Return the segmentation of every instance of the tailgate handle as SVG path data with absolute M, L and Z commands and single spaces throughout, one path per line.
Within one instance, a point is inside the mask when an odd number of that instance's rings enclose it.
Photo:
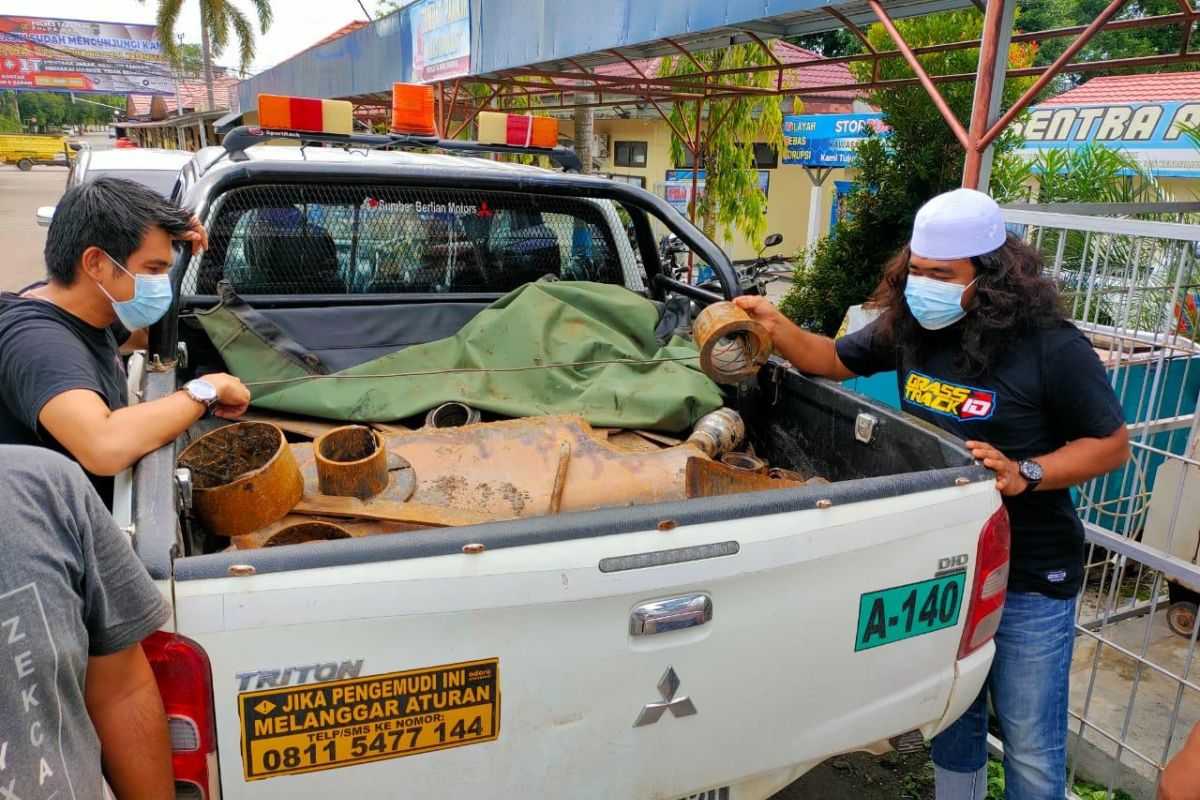
M 698 593 L 645 604 L 634 609 L 630 618 L 630 636 L 646 636 L 703 625 L 712 619 L 713 607 L 711 598 L 706 594 Z

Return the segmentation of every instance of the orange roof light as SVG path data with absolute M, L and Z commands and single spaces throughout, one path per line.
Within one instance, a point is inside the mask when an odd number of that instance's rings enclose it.
M 350 102 L 331 100 L 270 95 L 263 94 L 258 97 L 259 126 L 263 128 L 345 135 L 351 134 L 353 130 L 353 110 Z
M 435 121 L 434 98 L 434 88 L 429 85 L 393 83 L 393 108 L 392 131 L 397 133 L 428 136 L 438 136 Z

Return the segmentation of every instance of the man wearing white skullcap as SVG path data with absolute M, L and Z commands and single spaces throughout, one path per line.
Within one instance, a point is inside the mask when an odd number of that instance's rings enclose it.
M 917 212 L 911 240 L 886 267 L 871 304 L 882 313 L 873 323 L 836 341 L 798 328 L 761 297 L 740 297 L 735 302 L 768 328 L 777 351 L 802 372 L 842 380 L 896 370 L 903 410 L 958 436 L 984 466 L 993 471 L 1011 522 L 1012 546 L 1006 604 L 995 638 L 996 654 L 985 688 L 965 715 L 933 739 L 937 800 L 980 800 L 986 793 L 988 700 L 994 707 L 1005 746 L 1007 800 L 1059 800 L 1065 796 L 1068 681 L 1073 642 L 1075 600 L 1083 581 L 1083 531 L 1068 489 L 1122 466 L 1130 455 L 1123 410 L 1088 339 L 1066 319 L 1055 285 L 1042 275 L 1039 252 L 1007 232 L 999 206 L 984 193 L 961 188 L 932 198 Z

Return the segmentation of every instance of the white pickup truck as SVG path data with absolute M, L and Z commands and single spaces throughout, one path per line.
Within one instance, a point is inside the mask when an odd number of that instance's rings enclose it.
M 829 479 L 798 488 L 629 506 L 344 540 L 240 550 L 189 531 L 189 485 L 176 468 L 181 443 L 150 455 L 117 483 L 116 514 L 132 532 L 135 549 L 174 606 L 173 620 L 147 643 L 171 719 L 178 798 L 346 798 L 765 798 L 835 753 L 915 747 L 954 720 L 975 698 L 989 669 L 1007 574 L 1008 524 L 991 476 L 950 436 L 844 389 L 772 363 L 735 397 L 757 452 L 773 465 Z M 213 245 L 201 260 L 180 261 L 173 275 L 180 305 L 151 332 L 151 351 L 130 363 L 131 386 L 143 400 L 165 395 L 196 374 L 224 367 L 193 316 L 216 302 L 215 281 L 245 267 L 254 243 L 253 219 L 284 215 L 318 241 L 342 291 L 333 290 L 304 256 L 284 282 L 245 297 L 312 350 L 343 359 L 445 336 L 524 277 L 517 257 L 513 275 L 449 279 L 451 273 L 383 285 L 360 211 L 397 192 L 451 202 L 464 192 L 498 210 L 516 196 L 533 212 L 508 214 L 507 253 L 572 246 L 570 228 L 554 224 L 554 210 L 582 204 L 598 213 L 627 288 L 660 302 L 675 293 L 710 299 L 662 273 L 649 222 L 657 219 L 715 268 L 729 294 L 736 279 L 722 252 L 658 198 L 619 182 L 456 155 L 236 145 L 229 153 L 209 147 L 185 169 L 176 193 L 207 222 Z

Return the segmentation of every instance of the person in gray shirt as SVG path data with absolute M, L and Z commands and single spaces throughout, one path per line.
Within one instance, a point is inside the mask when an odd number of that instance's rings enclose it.
M 63 456 L 41 447 L 0 446 L 0 799 L 9 800 L 96 800 L 106 796 L 106 781 L 119 799 L 164 800 L 174 797 L 170 742 L 161 696 L 140 642 L 167 621 L 171 610 L 80 467 Z

